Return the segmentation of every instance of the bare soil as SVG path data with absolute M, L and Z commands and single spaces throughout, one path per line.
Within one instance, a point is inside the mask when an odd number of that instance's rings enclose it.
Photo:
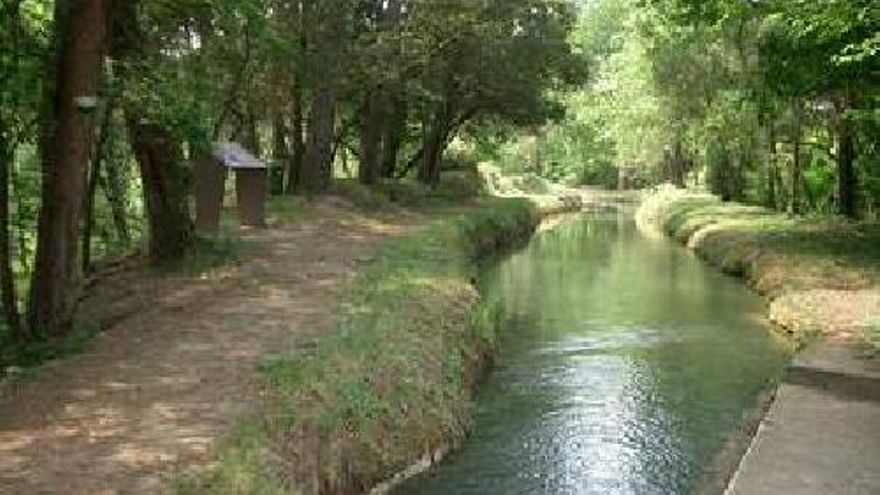
M 331 200 L 307 206 L 301 220 L 262 231 L 243 232 L 245 252 L 237 262 L 198 276 L 158 275 L 140 270 L 124 270 L 97 283 L 83 303 L 83 313 L 102 321 L 111 318 L 118 322 L 96 337 L 82 354 L 52 363 L 5 386 L 0 395 L 0 494 L 40 494 L 91 495 L 164 493 L 170 491 L 169 476 L 207 467 L 212 463 L 212 446 L 231 432 L 240 418 L 261 404 L 261 382 L 255 365 L 265 357 L 316 341 L 332 329 L 342 292 L 382 239 L 409 231 L 426 220 L 418 215 L 364 215 Z

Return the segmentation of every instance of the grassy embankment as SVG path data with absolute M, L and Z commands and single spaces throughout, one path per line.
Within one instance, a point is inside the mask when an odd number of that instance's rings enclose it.
M 666 233 L 694 250 L 698 255 L 727 273 L 743 277 L 751 287 L 770 298 L 770 319 L 802 345 L 816 337 L 844 340 L 867 340 L 880 347 L 880 225 L 837 218 L 807 218 L 790 216 L 759 207 L 723 202 L 710 195 L 662 188 L 647 198 L 638 212 L 639 223 L 657 225 Z
M 222 447 L 217 468 L 179 484 L 181 493 L 294 493 L 349 494 L 362 493 L 462 439 L 469 426 L 472 390 L 491 355 L 495 335 L 496 309 L 481 298 L 472 284 L 480 261 L 531 236 L 539 220 L 535 207 L 526 200 L 482 200 L 472 210 L 437 222 L 419 233 L 388 241 L 375 259 L 362 270 L 346 298 L 335 334 L 307 350 L 263 363 L 267 402 L 260 414 L 243 425 L 229 445 Z

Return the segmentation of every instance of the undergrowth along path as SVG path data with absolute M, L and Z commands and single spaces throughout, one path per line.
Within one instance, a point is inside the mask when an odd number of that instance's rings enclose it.
M 236 264 L 217 269 L 208 276 L 174 277 L 157 280 L 154 275 L 140 279 L 125 273 L 123 282 L 109 280 L 94 289 L 102 304 L 117 305 L 123 288 L 140 308 L 95 338 L 81 354 L 52 363 L 5 387 L 0 396 L 0 493 L 80 495 L 162 493 L 169 478 L 182 472 L 207 467 L 212 461 L 211 446 L 230 432 L 241 416 L 260 403 L 262 391 L 255 365 L 267 356 L 314 342 L 332 329 L 341 294 L 381 239 L 407 232 L 426 222 L 422 215 L 364 215 L 337 203 L 325 202 L 304 207 L 308 210 L 296 223 L 245 234 L 242 257 Z M 134 286 L 151 286 L 146 291 Z

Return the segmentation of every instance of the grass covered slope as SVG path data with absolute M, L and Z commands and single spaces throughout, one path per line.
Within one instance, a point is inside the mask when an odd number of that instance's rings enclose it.
M 663 187 L 645 199 L 637 215 L 640 224 L 660 227 L 665 233 L 686 244 L 700 256 L 729 274 L 741 276 L 754 288 L 771 299 L 770 318 L 795 336 L 798 342 L 818 333 L 836 339 L 854 340 L 866 338 L 876 341 L 880 327 L 880 224 L 862 223 L 836 218 L 814 218 L 792 217 L 763 208 L 722 202 L 713 196 Z
M 262 367 L 266 383 L 267 405 L 262 415 L 243 427 L 234 444 L 224 450 L 218 467 L 206 476 L 180 484 L 183 493 L 262 493 L 359 494 L 387 480 L 425 456 L 454 444 L 466 434 L 474 385 L 490 355 L 495 335 L 495 310 L 481 299 L 472 283 L 480 261 L 507 247 L 530 238 L 539 221 L 538 213 L 528 200 L 491 200 L 482 201 L 473 211 L 442 220 L 419 233 L 390 241 L 359 275 L 346 299 L 335 334 L 313 348 L 265 362 Z

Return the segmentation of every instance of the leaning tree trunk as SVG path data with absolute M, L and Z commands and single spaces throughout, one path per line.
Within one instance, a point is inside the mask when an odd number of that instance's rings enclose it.
M 846 110 L 853 106 L 853 96 L 849 92 L 845 97 L 840 99 L 836 104 L 837 122 L 837 176 L 838 181 L 837 196 L 838 213 L 848 217 L 857 217 L 857 194 L 858 182 L 854 166 L 856 155 L 855 138 L 852 124 L 845 114 Z
M 193 240 L 193 226 L 189 210 L 185 171 L 182 167 L 182 152 L 180 144 L 171 137 L 169 133 L 156 124 L 148 123 L 129 115 L 129 129 L 132 147 L 140 172 L 144 190 L 149 227 L 149 249 L 151 260 L 159 263 L 180 259 L 188 253 Z
M 57 57 L 48 77 L 56 82 L 47 102 L 42 141 L 42 156 L 44 176 L 35 269 L 31 286 L 28 320 L 32 332 L 39 332 L 54 341 L 67 336 L 72 321 L 78 284 L 78 242 L 81 211 L 86 184 L 86 166 L 89 156 L 93 123 L 89 113 L 93 97 L 97 92 L 106 45 L 108 18 L 111 7 L 111 0 L 59 0 L 56 4 Z
M 93 150 L 93 156 L 91 166 L 89 171 L 88 188 L 83 207 L 84 213 L 82 238 L 81 242 L 82 258 L 82 271 L 88 273 L 91 269 L 91 250 L 96 192 L 101 178 L 106 146 L 109 136 L 109 126 L 112 120 L 113 106 L 112 102 L 108 100 L 101 122 L 98 140 Z
M 334 90 L 330 85 L 326 85 L 318 89 L 312 103 L 308 127 L 308 137 L 304 154 L 302 167 L 298 179 L 298 189 L 308 194 L 314 194 L 323 192 L 329 187 L 332 171 L 332 160 L 334 148 L 336 109 L 336 99 Z
M 110 163 L 105 167 L 107 176 L 98 175 L 99 184 L 110 207 L 113 222 L 116 232 L 117 238 L 121 246 L 125 247 L 131 245 L 131 236 L 129 230 L 127 215 L 126 197 L 128 182 L 127 178 L 120 169 L 122 163 Z
M 418 176 L 420 181 L 432 187 L 436 187 L 441 182 L 442 162 L 443 155 L 451 139 L 460 127 L 477 115 L 480 107 L 472 107 L 461 112 L 457 113 L 453 104 L 447 99 L 438 111 L 432 122 L 425 123 L 423 127 L 424 134 L 422 147 L 419 153 L 422 158 Z

